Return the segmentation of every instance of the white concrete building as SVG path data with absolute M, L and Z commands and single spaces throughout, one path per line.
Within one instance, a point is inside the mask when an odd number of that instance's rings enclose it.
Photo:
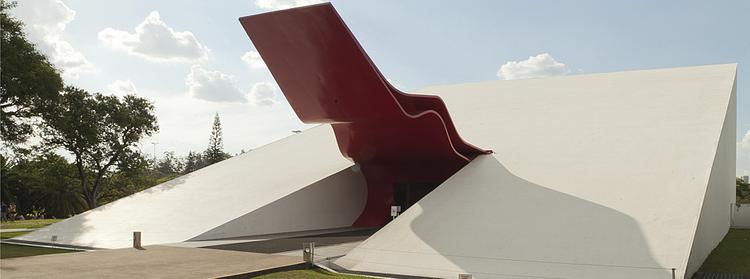
M 495 152 L 478 157 L 345 256 L 333 263 L 348 270 L 377 273 L 455 278 L 465 272 L 479 278 L 670 278 L 674 268 L 677 278 L 689 278 L 728 231 L 734 195 L 735 171 L 735 64 L 719 65 L 436 86 L 417 91 L 442 97 L 460 135 L 468 142 Z M 25 241 L 50 242 L 55 235 L 59 244 L 110 248 L 129 247 L 132 231 L 142 231 L 145 244 L 171 243 L 195 239 L 211 239 L 346 227 L 351 226 L 364 208 L 368 193 L 365 180 L 354 164 L 341 156 L 329 125 L 324 124 L 18 238 Z
M 674 267 L 678 278 L 690 278 L 729 229 L 730 204 L 734 201 L 735 65 L 709 66 L 438 86 L 419 91 L 440 96 L 446 101 L 460 133 L 467 141 L 494 150 L 494 154 L 476 159 L 400 216 L 336 263 L 353 270 L 454 278 L 461 273 L 469 273 L 478 278 L 670 278 Z

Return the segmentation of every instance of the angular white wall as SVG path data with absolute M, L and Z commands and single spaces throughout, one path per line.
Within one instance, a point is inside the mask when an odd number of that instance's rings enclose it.
M 200 240 L 217 239 L 255 235 L 262 235 L 289 232 L 299 232 L 313 229 L 350 227 L 364 209 L 367 196 L 367 187 L 362 173 L 348 168 L 286 196 L 193 238 L 192 240 Z
M 577 278 L 671 278 L 671 268 L 676 268 L 678 278 L 688 278 L 725 233 L 729 225 L 729 206 L 734 192 L 734 88 L 736 65 L 708 66 L 441 86 L 420 91 L 443 97 L 460 135 L 471 144 L 494 150 L 495 154 L 478 158 L 337 263 L 359 271 L 453 277 L 460 272 L 472 273 L 477 278 L 512 278 L 522 276 Z M 329 126 L 322 125 L 20 237 L 24 240 L 47 242 L 56 234 L 59 243 L 82 246 L 115 248 L 131 246 L 131 231 L 143 231 L 144 245 L 335 227 L 354 222 L 364 204 L 364 182 L 360 174 L 351 171 L 352 163 L 341 156 Z
M 693 273 L 697 271 L 713 249 L 717 246 L 726 234 L 731 224 L 731 219 L 733 204 L 736 200 L 735 192 L 736 182 L 735 175 L 736 153 L 735 149 L 736 129 L 736 80 L 727 106 L 726 114 L 715 155 L 714 161 L 712 165 L 707 189 L 702 201 L 698 223 L 687 265 L 686 279 L 691 278 Z
M 588 200 L 582 199 L 518 177 L 503 165 L 498 155 L 485 155 L 476 159 L 396 219 L 335 263 L 345 268 L 360 271 L 444 278 L 458 278 L 459 273 L 470 273 L 476 278 L 606 278 L 614 279 L 651 278 L 671 278 L 671 271 L 655 259 L 650 245 L 637 221 L 626 214 Z
M 439 95 L 444 99 L 459 132 L 465 140 L 480 147 L 494 150 L 496 154 L 476 160 L 348 255 L 335 262 L 361 271 L 454 277 L 460 271 L 475 274 L 475 278 L 513 278 L 524 276 L 575 278 L 671 278 L 671 268 L 676 268 L 677 278 L 689 277 L 729 228 L 729 205 L 734 189 L 734 86 L 736 65 L 732 64 L 506 81 L 501 81 L 431 87 L 419 92 Z
M 52 236 L 57 236 L 57 243 L 71 245 L 102 248 L 119 248 L 132 246 L 132 231 L 142 231 L 144 245 L 180 242 L 194 238 L 225 237 L 282 232 L 297 230 L 317 230 L 351 225 L 363 208 L 365 187 L 361 174 L 349 171 L 352 163 L 341 156 L 329 125 L 319 126 L 167 182 L 17 238 L 22 241 L 51 242 Z M 331 202 L 335 199 L 341 199 L 347 202 Z M 318 223 L 313 221 L 315 217 L 320 218 Z

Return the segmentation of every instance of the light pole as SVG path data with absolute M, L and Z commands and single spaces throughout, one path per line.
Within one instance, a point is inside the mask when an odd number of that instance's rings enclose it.
M 156 146 L 158 143 L 159 142 L 152 141 L 151 143 L 153 146 L 153 154 L 154 166 L 156 166 Z

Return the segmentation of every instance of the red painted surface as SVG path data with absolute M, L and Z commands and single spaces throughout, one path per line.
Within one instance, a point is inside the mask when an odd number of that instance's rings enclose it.
M 368 184 L 368 201 L 365 209 L 354 226 L 379 226 L 387 222 L 393 197 L 393 185 L 398 182 L 442 182 L 479 154 L 490 153 L 463 141 L 456 131 L 443 101 L 437 96 L 414 95 L 401 92 L 388 83 L 366 54 L 331 4 L 315 5 L 272 12 L 241 18 L 241 23 L 299 118 L 306 123 L 331 123 L 342 154 L 360 165 Z

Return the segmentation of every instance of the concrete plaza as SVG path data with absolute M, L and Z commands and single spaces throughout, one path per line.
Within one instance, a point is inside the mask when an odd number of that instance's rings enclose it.
M 122 249 L 102 250 L 65 254 L 46 255 L 30 257 L 3 259 L 0 268 L 0 277 L 5 278 L 219 278 L 250 274 L 261 271 L 287 267 L 292 267 L 303 264 L 301 256 L 286 256 L 213 249 L 160 246 L 148 246 L 143 249 L 126 248 Z

